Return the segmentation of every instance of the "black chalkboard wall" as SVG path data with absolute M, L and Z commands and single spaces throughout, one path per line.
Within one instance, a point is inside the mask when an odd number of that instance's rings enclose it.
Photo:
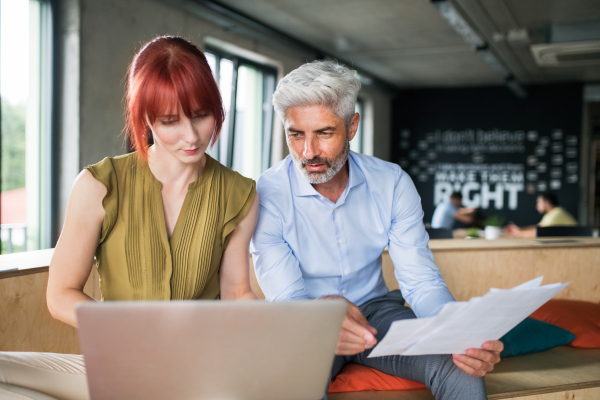
M 583 88 L 580 84 L 526 86 L 527 99 L 519 99 L 505 87 L 454 89 L 432 89 L 401 91 L 394 102 L 392 157 L 412 178 L 422 199 L 425 222 L 430 222 L 436 204 L 455 190 L 463 192 L 463 205 L 478 207 L 485 216 L 499 215 L 519 225 L 537 224 L 542 217 L 534 210 L 537 193 L 550 191 L 556 194 L 561 205 L 577 218 L 579 201 L 579 189 L 580 147 Z

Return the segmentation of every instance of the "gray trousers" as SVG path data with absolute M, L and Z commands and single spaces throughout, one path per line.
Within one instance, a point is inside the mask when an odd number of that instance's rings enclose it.
M 424 383 L 433 394 L 437 400 L 448 400 L 452 399 L 469 400 L 482 400 L 487 399 L 484 378 L 472 377 L 455 365 L 451 355 L 391 356 L 367 358 L 371 351 L 370 349 L 353 356 L 336 356 L 334 362 L 331 373 L 331 377 L 335 377 L 346 363 L 355 363 L 370 367 L 391 375 Z M 399 290 L 395 290 L 381 297 L 373 299 L 360 306 L 361 311 L 369 322 L 378 332 L 376 336 L 377 340 L 381 342 L 393 321 L 417 317 L 411 309 L 404 306 L 405 302 Z

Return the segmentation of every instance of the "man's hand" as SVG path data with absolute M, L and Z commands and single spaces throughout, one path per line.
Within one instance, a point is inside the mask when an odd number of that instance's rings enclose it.
M 458 354 L 453 354 L 453 361 L 457 366 L 470 375 L 477 377 L 483 377 L 488 372 L 493 370 L 495 364 L 497 364 L 500 360 L 500 354 L 504 348 L 503 342 L 498 341 L 488 341 L 483 344 L 483 349 L 468 349 L 466 355 Z
M 336 355 L 354 355 L 371 348 L 378 342 L 374 336 L 377 332 L 376 328 L 371 327 L 359 308 L 354 304 L 343 297 L 339 296 L 326 296 L 319 299 L 342 299 L 347 301 L 348 305 L 348 310 L 343 322 L 336 350 Z
M 476 211 L 475 208 L 460 208 L 454 213 L 453 217 L 457 220 L 466 224 L 470 224 L 473 223 Z
M 468 215 L 475 214 L 476 210 L 475 208 L 471 207 L 465 207 L 457 209 L 457 212 L 463 215 Z
M 521 229 L 517 226 L 511 221 L 504 229 L 504 232 L 505 236 L 510 237 L 519 237 L 521 233 Z

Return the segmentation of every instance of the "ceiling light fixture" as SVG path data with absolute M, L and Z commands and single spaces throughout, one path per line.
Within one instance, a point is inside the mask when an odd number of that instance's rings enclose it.
M 435 6 L 442 16 L 461 37 L 475 48 L 485 46 L 485 42 L 471 27 L 457 11 L 449 1 L 445 0 L 432 0 L 433 5 Z
M 487 45 L 476 48 L 476 53 L 496 72 L 506 78 L 510 73 L 498 60 L 494 55 L 489 49 Z
M 523 98 L 527 97 L 527 93 L 514 78 L 511 73 L 498 59 L 491 51 L 484 40 L 468 23 L 456 9 L 449 0 L 431 0 L 431 2 L 441 15 L 458 34 L 462 37 L 464 41 L 472 46 L 474 50 L 492 69 L 505 78 L 505 83 L 510 90 L 519 98 Z

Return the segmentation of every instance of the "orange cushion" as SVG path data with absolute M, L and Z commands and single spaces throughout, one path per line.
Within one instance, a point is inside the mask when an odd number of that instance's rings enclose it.
M 426 389 L 425 385 L 421 383 L 389 375 L 371 368 L 357 364 L 347 364 L 342 369 L 338 375 L 330 382 L 329 389 L 329 393 L 346 392 L 374 390 L 382 391 L 385 390 L 403 390 Z
M 574 334 L 576 337 L 569 345 L 574 347 L 587 348 L 600 348 L 600 304 L 582 301 L 568 300 L 551 300 L 531 315 L 531 317 L 560 327 Z

